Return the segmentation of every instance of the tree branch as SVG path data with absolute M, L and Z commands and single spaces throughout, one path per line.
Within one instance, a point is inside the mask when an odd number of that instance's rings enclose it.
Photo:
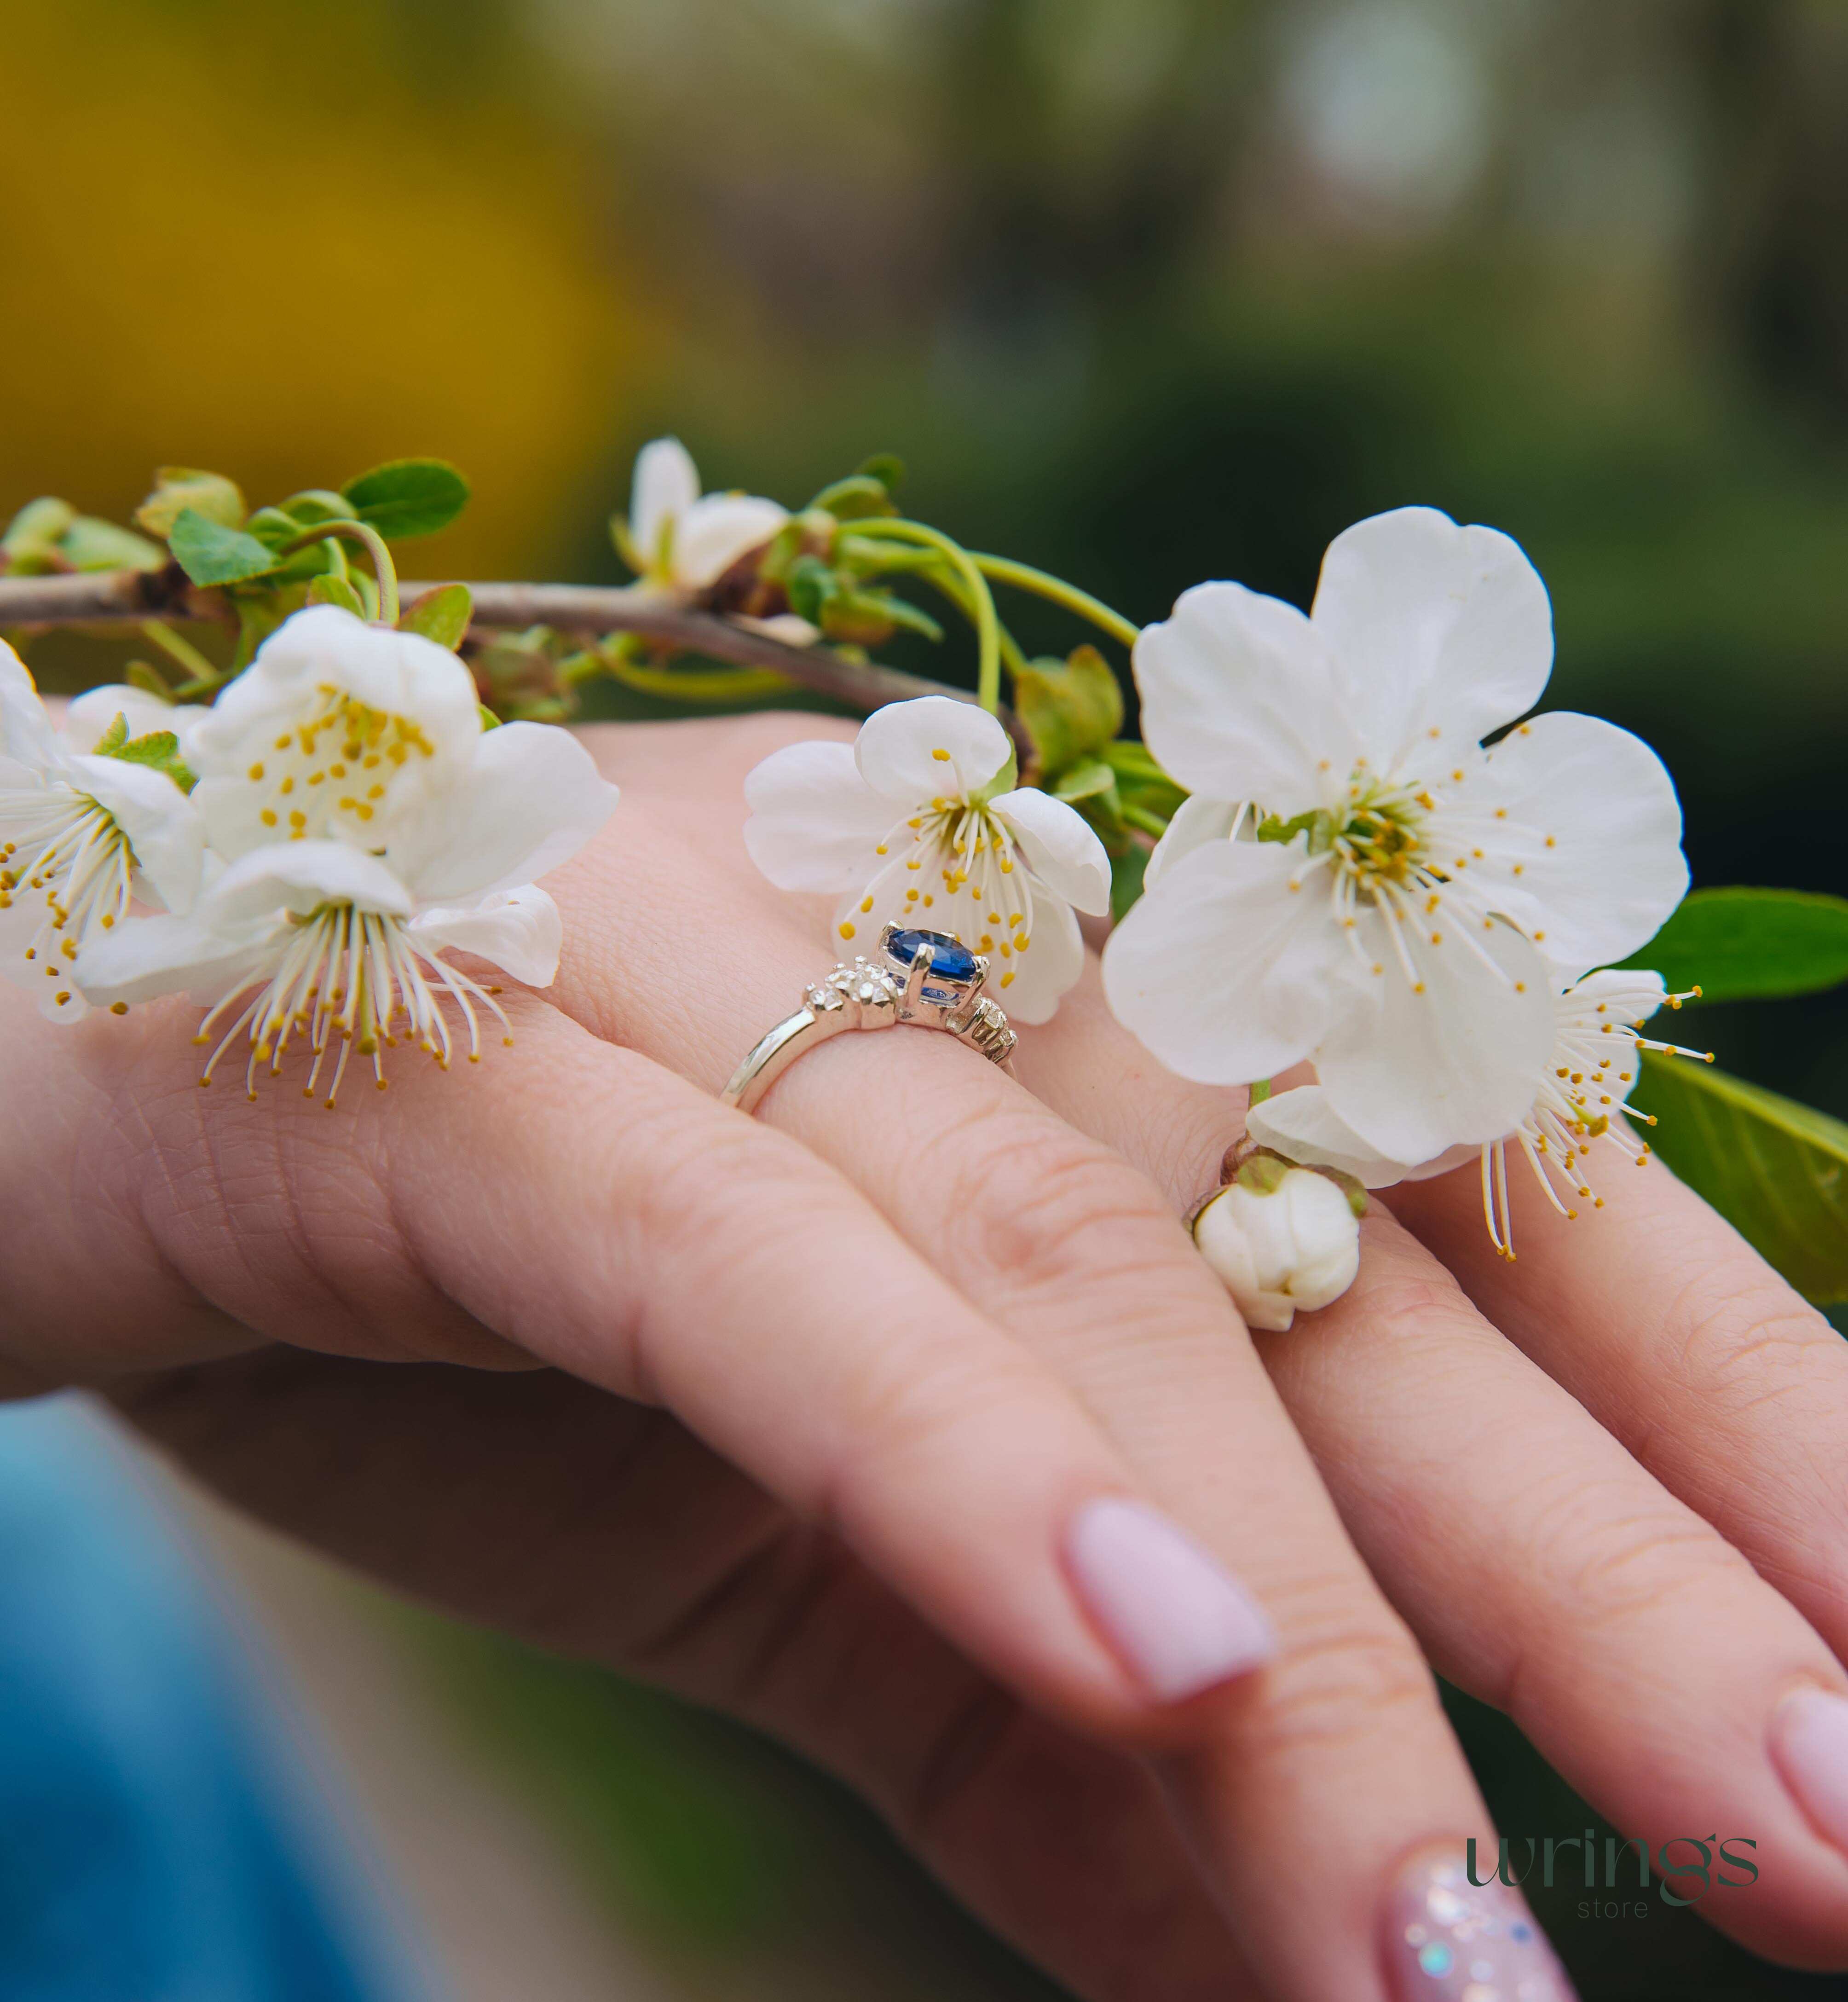
M 516 631 L 535 624 L 588 635 L 629 633 L 671 649 L 781 672 L 793 683 L 865 713 L 890 703 L 933 694 L 973 702 L 973 692 L 875 663 L 856 662 L 825 645 L 791 647 L 748 623 L 681 605 L 633 588 L 511 582 L 469 583 L 476 626 Z M 162 617 L 228 624 L 235 616 L 223 592 L 194 588 L 176 565 L 153 573 L 124 570 L 0 579 L 0 630 L 129 625 Z M 1016 718 L 1005 709 L 1000 716 L 1027 762 L 1031 748 Z M 408 581 L 400 587 L 406 604 L 435 584 Z

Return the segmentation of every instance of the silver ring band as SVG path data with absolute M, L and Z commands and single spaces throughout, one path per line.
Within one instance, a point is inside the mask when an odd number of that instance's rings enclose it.
M 981 996 L 990 963 L 947 936 L 887 925 L 880 936 L 878 958 L 845 962 L 805 992 L 803 1007 L 768 1031 L 744 1058 L 721 1094 L 723 1103 L 750 1113 L 776 1079 L 806 1052 L 843 1031 L 887 1028 L 903 1024 L 944 1029 L 998 1066 L 1006 1065 L 1017 1039 L 999 1006 Z

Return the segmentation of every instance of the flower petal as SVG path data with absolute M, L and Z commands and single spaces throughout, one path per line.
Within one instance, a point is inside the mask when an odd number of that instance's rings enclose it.
M 1303 1164 L 1328 1167 L 1354 1176 L 1369 1188 L 1390 1187 L 1402 1181 L 1425 1180 L 1477 1159 L 1480 1146 L 1469 1143 L 1449 1150 L 1434 1161 L 1420 1166 L 1389 1160 L 1372 1148 L 1336 1114 L 1323 1086 L 1311 1083 L 1281 1092 L 1252 1107 L 1247 1114 L 1247 1130 L 1252 1140 Z
M 250 666 L 228 685 L 192 734 L 188 758 L 200 776 L 240 776 L 255 753 L 266 747 L 250 743 L 251 733 L 271 726 L 280 715 L 295 723 L 319 706 L 317 689 L 330 683 L 368 708 L 416 724 L 440 760 L 464 755 L 482 731 L 479 706 L 472 675 L 455 654 L 420 635 L 375 627 L 339 607 L 319 605 L 294 614 L 263 643 Z
M 617 804 L 619 790 L 601 777 L 590 753 L 570 732 L 554 724 L 511 723 L 479 735 L 469 769 L 432 796 L 417 814 L 401 816 L 386 848 L 386 858 L 423 902 L 453 902 L 532 881 L 574 856 L 599 832 Z
M 1015 1025 L 1042 1024 L 1053 1018 L 1061 999 L 1081 978 L 1085 964 L 1085 947 L 1079 925 L 1068 902 L 1034 886 L 1029 921 L 1030 944 L 1027 951 L 992 960 L 987 992 L 991 993 Z
M 70 759 L 67 768 L 71 782 L 110 813 L 132 846 L 138 869 L 169 912 L 182 913 L 190 908 L 198 891 L 206 842 L 205 825 L 188 797 L 164 772 L 115 758 L 83 756 Z
M 699 477 L 690 455 L 678 438 L 671 436 L 650 441 L 638 452 L 633 470 L 629 528 L 636 552 L 652 568 L 661 557 L 661 534 L 664 525 L 677 523 L 700 497 Z
M 256 973 L 280 926 L 274 914 L 234 928 L 211 922 L 197 909 L 187 916 L 164 916 L 135 919 L 92 942 L 82 954 L 82 989 L 94 1006 L 134 1003 L 198 989 L 210 989 L 212 1000 L 233 990 L 242 976 Z
M 1001 723 L 977 705 L 945 696 L 929 696 L 887 706 L 873 713 L 863 726 L 853 750 L 859 769 L 866 782 L 900 811 L 911 811 L 937 797 L 968 796 L 982 792 L 1008 767 L 1014 753 L 1012 741 Z
M 703 589 L 716 582 L 738 559 L 772 539 L 788 518 L 786 511 L 774 500 L 741 494 L 712 494 L 699 500 L 679 518 L 673 539 L 671 565 L 673 581 L 689 589 Z
M 1093 916 L 1107 916 L 1111 908 L 1111 871 L 1108 856 L 1091 826 L 1069 805 L 1034 787 L 1003 793 L 991 802 L 992 811 L 1020 839 L 1022 859 L 1041 884 L 1069 905 Z
M 40 769 L 56 761 L 56 737 L 30 671 L 9 644 L 0 640 L 0 755 Z
M 1682 814 L 1672 779 L 1656 754 L 1639 738 L 1608 722 L 1569 711 L 1536 717 L 1494 747 L 1476 792 L 1501 821 L 1491 851 L 1473 866 L 1479 889 L 1491 884 L 1495 905 L 1534 938 L 1547 958 L 1569 974 L 1623 958 L 1647 944 L 1686 893 L 1689 873 L 1681 848 Z
M 556 977 L 562 946 L 563 919 L 552 897 L 530 883 L 510 891 L 494 892 L 469 905 L 436 907 L 420 914 L 407 928 L 417 946 L 427 951 L 448 947 L 486 960 L 529 986 L 548 987 Z
M 744 793 L 751 814 L 743 829 L 744 843 L 753 862 L 772 884 L 786 891 L 839 895 L 865 888 L 881 865 L 875 850 L 893 825 L 894 808 L 862 778 L 853 747 L 841 742 L 811 741 L 786 745 L 760 762 L 746 778 Z
M 1134 905 L 1104 947 L 1104 988 L 1113 1012 L 1168 1068 L 1196 1082 L 1229 1084 L 1268 1077 L 1309 1054 L 1351 981 L 1342 945 L 1313 878 L 1292 893 L 1301 856 L 1275 845 L 1224 842 L 1196 849 L 1167 867 L 1159 884 Z
M 124 719 L 130 739 L 160 731 L 171 731 L 179 738 L 183 753 L 193 729 L 211 712 L 201 706 L 171 704 L 144 690 L 125 685 L 110 685 L 90 689 L 72 699 L 65 712 L 62 734 L 68 749 L 73 753 L 90 753 L 119 716 Z
M 230 936 L 285 909 L 303 915 L 323 903 L 350 903 L 364 912 L 407 918 L 414 907 L 411 892 L 385 862 L 339 841 L 323 839 L 277 842 L 247 853 L 225 869 L 194 909 L 201 925 Z
M 1198 585 L 1181 595 L 1169 620 L 1144 629 L 1133 650 L 1145 741 L 1163 766 L 1187 790 L 1220 799 L 1251 798 L 1285 814 L 1321 804 L 1324 759 L 1344 779 L 1352 767 L 1351 731 L 1337 700 L 1332 668 L 1320 636 L 1297 608 L 1230 582 Z
M 1435 733 L 1461 748 L 1521 716 L 1539 699 L 1551 669 L 1553 641 L 1550 600 L 1538 574 L 1513 540 L 1487 527 L 1460 526 L 1438 509 L 1407 507 L 1362 521 L 1337 536 L 1325 555 L 1311 620 L 1334 658 L 1339 683 L 1368 757 L 1379 772 L 1396 773 L 1409 751 Z
M 1512 926 L 1493 922 L 1474 934 L 1480 954 L 1459 934 L 1435 946 L 1414 934 L 1407 942 L 1423 992 L 1406 978 L 1381 912 L 1374 909 L 1362 916 L 1357 934 L 1364 952 L 1384 970 L 1368 984 L 1374 1005 L 1346 1010 L 1314 1051 L 1317 1073 L 1333 1109 L 1369 1146 L 1388 1159 L 1413 1164 L 1432 1160 L 1454 1146 L 1497 1139 L 1513 1131 L 1529 1110 L 1554 1040 L 1552 987 L 1547 968 L 1538 950 Z
M 1196 793 L 1184 800 L 1151 853 L 1143 877 L 1145 891 L 1155 887 L 1163 871 L 1186 854 L 1212 842 L 1229 840 L 1241 814 L 1247 811 L 1243 802 L 1228 802 Z

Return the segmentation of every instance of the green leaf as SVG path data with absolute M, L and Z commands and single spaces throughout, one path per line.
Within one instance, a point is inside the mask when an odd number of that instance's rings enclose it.
M 819 623 L 829 638 L 870 645 L 880 645 L 897 629 L 909 630 L 934 641 L 941 641 L 943 629 L 920 609 L 891 594 L 867 588 L 839 591 L 824 599 Z
M 406 459 L 382 465 L 347 483 L 341 492 L 356 518 L 375 528 L 389 541 L 431 534 L 445 527 L 460 513 L 471 495 L 469 483 L 455 466 L 438 459 Z
M 128 727 L 125 714 L 119 713 L 96 743 L 91 755 L 108 757 L 113 755 L 128 741 Z
M 838 521 L 896 515 L 898 510 L 884 481 L 863 473 L 834 482 L 816 495 L 804 511 L 818 511 L 826 513 Z
M 1794 890 L 1729 887 L 1697 891 L 1689 895 L 1651 943 L 1627 964 L 1660 971 L 1672 991 L 1699 987 L 1706 1002 L 1788 996 L 1820 991 L 1848 981 L 1848 899 Z
M 224 476 L 199 469 L 164 466 L 156 470 L 155 490 L 137 509 L 134 518 L 139 527 L 165 541 L 169 536 L 180 513 L 189 507 L 210 521 L 225 528 L 236 528 L 243 524 L 246 511 L 244 497 L 235 483 Z
M 189 507 L 178 514 L 169 538 L 170 553 L 194 583 L 204 587 L 228 584 L 264 575 L 276 567 L 276 557 L 272 549 L 255 535 L 214 522 Z
M 52 497 L 42 497 L 28 503 L 14 515 L 0 542 L 0 556 L 8 570 L 17 574 L 43 574 L 64 567 L 59 542 L 77 516 L 68 503 Z
M 177 735 L 172 731 L 156 731 L 127 741 L 117 741 L 106 752 L 100 752 L 122 762 L 144 766 L 164 773 L 183 791 L 190 794 L 197 780 L 180 756 Z M 119 716 L 109 735 L 119 729 L 126 735 L 126 720 Z
M 1054 796 L 1069 804 L 1091 798 L 1114 795 L 1117 776 L 1110 766 L 1100 759 L 1093 758 L 1070 766 L 1061 774 L 1053 789 Z
M 858 475 L 877 480 L 890 493 L 894 493 L 905 480 L 906 469 L 904 460 L 896 454 L 887 452 L 872 455 L 856 469 Z
M 352 518 L 352 506 L 344 494 L 329 490 L 304 490 L 281 503 L 280 510 L 304 529 L 331 521 Z
M 800 556 L 790 567 L 786 588 L 792 610 L 814 626 L 825 626 L 828 608 L 842 595 L 843 585 L 834 570 L 820 558 L 811 555 Z
M 1724 1216 L 1794 1286 L 1818 1305 L 1848 1300 L 1848 1124 L 1702 1063 L 1645 1053 L 1636 1102 L 1658 1120 L 1651 1142 L 1666 1164 Z
M 316 576 L 307 588 L 308 605 L 333 605 L 364 619 L 367 616 L 366 602 L 353 582 L 346 577 L 330 573 Z
M 168 553 L 159 543 L 100 518 L 79 516 L 74 521 L 61 540 L 61 547 L 66 560 L 78 572 L 124 569 L 148 572 L 165 568 Z
M 417 633 L 452 651 L 459 648 L 466 634 L 472 616 L 472 599 L 466 586 L 459 583 L 441 586 L 422 595 L 404 609 L 399 621 L 400 629 Z
M 1016 675 L 1013 702 L 1039 752 L 1041 783 L 1054 780 L 1071 764 L 1097 754 L 1115 737 L 1123 722 L 1124 705 L 1121 685 L 1111 667 L 1097 648 L 1083 644 L 1063 661 L 1042 658 L 1027 664 Z

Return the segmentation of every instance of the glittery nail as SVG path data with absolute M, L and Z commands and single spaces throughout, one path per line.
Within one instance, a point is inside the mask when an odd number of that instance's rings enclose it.
M 1486 1887 L 1470 1883 L 1461 1852 L 1445 1848 L 1422 1851 L 1400 1870 L 1386 1905 L 1383 1947 L 1388 1985 L 1395 2002 L 1576 2002 L 1575 1993 L 1522 1898 L 1492 1878 Z

